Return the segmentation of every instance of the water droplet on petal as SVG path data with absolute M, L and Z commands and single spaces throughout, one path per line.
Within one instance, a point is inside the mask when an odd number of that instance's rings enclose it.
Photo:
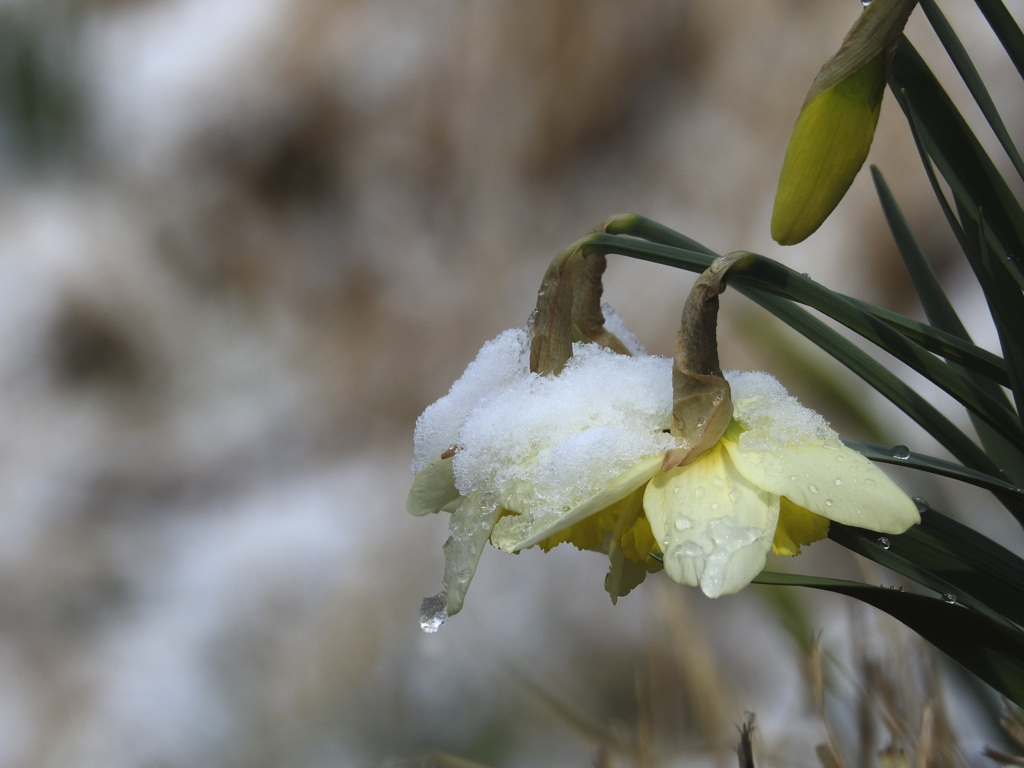
M 830 507 L 833 506 L 834 502 L 831 498 L 827 498 L 824 503 L 826 507 Z
M 684 517 L 676 517 L 673 524 L 676 530 L 680 532 L 684 531 L 693 527 L 693 522 L 690 518 Z
M 700 557 L 704 555 L 704 552 L 701 546 L 695 542 L 688 542 L 677 548 L 677 555 L 685 557 Z
M 837 486 L 841 486 L 843 481 L 842 480 L 842 479 L 838 477 L 834 479 L 834 484 Z
M 819 493 L 819 489 L 814 483 L 808 485 L 808 489 L 810 493 L 815 494 Z
M 885 550 L 889 549 L 891 545 L 889 538 L 883 536 L 876 539 L 876 544 L 881 548 Z
M 956 603 L 957 599 L 956 595 L 951 593 L 945 593 L 942 597 L 943 602 L 951 605 Z
M 697 419 L 696 424 L 697 427 L 701 427 L 705 426 L 707 420 L 703 417 L 701 417 Z
M 723 487 L 724 483 L 722 478 L 717 476 L 712 478 L 712 485 L 717 488 Z
M 921 497 L 914 497 L 913 500 L 918 509 L 919 512 L 923 512 L 929 509 L 930 506 L 928 501 Z
M 891 447 L 890 455 L 895 459 L 902 460 L 906 460 L 910 458 L 911 452 L 907 445 L 898 444 Z

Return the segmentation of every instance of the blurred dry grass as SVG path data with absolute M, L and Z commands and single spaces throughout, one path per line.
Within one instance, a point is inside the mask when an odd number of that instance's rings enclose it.
M 801 653 L 754 592 L 715 605 L 659 584 L 611 609 L 602 590 L 602 563 L 566 552 L 485 557 L 465 612 L 434 637 L 419 636 L 415 608 L 439 577 L 443 522 L 404 518 L 412 421 L 455 378 L 485 339 L 526 320 L 546 261 L 603 217 L 623 209 L 651 215 L 723 252 L 740 247 L 775 254 L 766 232 L 775 176 L 805 85 L 857 13 L 858 3 L 524 0 L 473 4 L 449 0 L 11 0 L 0 7 L 0 419 L 0 576 L 0 766 L 263 766 L 406 765 L 427 753 L 495 765 L 727 765 L 746 709 L 758 712 L 755 746 L 772 756 L 757 765 L 811 765 L 820 730 L 806 699 Z M 904 310 L 908 303 L 866 181 L 860 179 L 840 214 L 807 246 L 785 253 L 787 262 L 850 292 Z M 618 260 L 609 271 L 606 294 L 652 351 L 667 352 L 689 276 Z M 890 101 L 875 156 L 898 190 L 912 189 L 914 162 Z M 729 367 L 772 367 L 771 338 L 730 335 L 723 361 Z M 902 200 L 913 218 L 930 215 L 914 196 Z M 742 328 L 753 322 L 736 305 L 727 307 Z

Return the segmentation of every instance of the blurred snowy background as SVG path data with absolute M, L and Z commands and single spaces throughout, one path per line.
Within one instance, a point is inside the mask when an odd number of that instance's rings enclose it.
M 412 426 L 420 410 L 444 393 L 485 340 L 526 320 L 549 258 L 609 214 L 628 209 L 657 219 L 723 252 L 742 247 L 775 256 L 831 285 L 902 311 L 916 312 L 864 174 L 839 212 L 808 244 L 782 252 L 768 238 L 768 217 L 786 140 L 810 80 L 861 10 L 857 0 L 641 0 L 415 0 L 3 0 L 0 17 L 0 765 L 74 768 L 416 765 L 438 751 L 500 766 L 626 764 L 649 755 L 656 765 L 733 764 L 737 722 L 756 711 L 765 764 L 810 765 L 821 731 L 805 701 L 804 649 L 771 617 L 776 594 L 761 588 L 713 603 L 656 579 L 612 609 L 602 588 L 605 561 L 575 552 L 485 554 L 464 611 L 431 637 L 418 630 L 418 602 L 439 587 L 446 520 L 406 517 Z M 733 295 L 726 295 L 724 366 L 767 369 L 851 435 L 911 443 L 913 437 L 878 404 L 883 431 L 858 421 L 800 372 L 808 366 L 833 377 L 835 368 Z M 605 294 L 652 352 L 669 353 L 690 274 L 613 257 Z M 872 161 L 880 164 L 913 221 L 936 216 L 897 109 L 888 96 Z M 935 226 L 921 230 L 941 269 L 954 254 Z M 977 23 L 959 28 L 983 55 L 999 53 Z M 841 552 L 825 542 L 803 566 L 834 565 Z M 824 631 L 825 645 L 846 634 L 844 605 Z M 921 48 L 936 49 L 920 19 L 913 20 Z M 842 387 L 853 400 L 867 398 L 844 377 Z

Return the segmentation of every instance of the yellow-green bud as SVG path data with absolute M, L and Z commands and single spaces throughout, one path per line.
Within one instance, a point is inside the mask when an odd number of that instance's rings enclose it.
M 836 54 L 822 67 L 811 86 L 791 136 L 782 168 L 771 221 L 771 235 L 779 244 L 788 245 L 800 242 L 817 230 L 846 193 L 867 156 L 876 126 L 892 53 L 916 0 L 874 0 L 859 17 Z

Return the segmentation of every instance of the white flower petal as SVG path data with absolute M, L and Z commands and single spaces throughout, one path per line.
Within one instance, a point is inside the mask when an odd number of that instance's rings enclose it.
M 491 540 L 494 546 L 505 551 L 512 552 L 530 547 L 562 530 L 612 505 L 640 487 L 659 471 L 663 457 L 659 455 L 643 460 L 614 479 L 599 492 L 561 514 L 533 515 L 525 505 L 529 495 L 524 491 L 501 499 L 502 506 L 524 514 L 505 516 L 499 520 L 494 529 Z
M 433 462 L 420 471 L 415 477 L 406 502 L 406 510 L 415 517 L 438 512 L 459 499 L 460 495 L 455 486 L 453 471 L 453 458 L 449 457 Z
M 735 593 L 744 587 L 763 569 L 779 516 L 779 497 L 752 486 L 737 472 L 720 443 L 695 462 L 655 475 L 648 484 L 644 498 L 644 507 L 655 538 L 664 553 L 664 567 L 670 578 L 681 584 L 700 587 L 710 597 Z
M 860 454 L 848 448 L 837 439 L 807 441 L 770 451 L 741 449 L 740 444 L 723 441 L 737 469 L 748 481 L 770 493 L 784 496 L 797 505 L 837 522 L 885 533 L 901 533 L 920 521 L 920 515 L 914 502 L 880 469 Z
M 475 572 L 479 559 L 494 526 L 499 510 L 498 505 L 485 501 L 484 494 L 478 493 L 462 499 L 450 517 L 449 536 L 444 545 L 445 566 L 443 580 L 443 591 L 427 602 L 431 605 L 435 614 L 442 611 L 451 617 L 461 609 L 466 592 Z

